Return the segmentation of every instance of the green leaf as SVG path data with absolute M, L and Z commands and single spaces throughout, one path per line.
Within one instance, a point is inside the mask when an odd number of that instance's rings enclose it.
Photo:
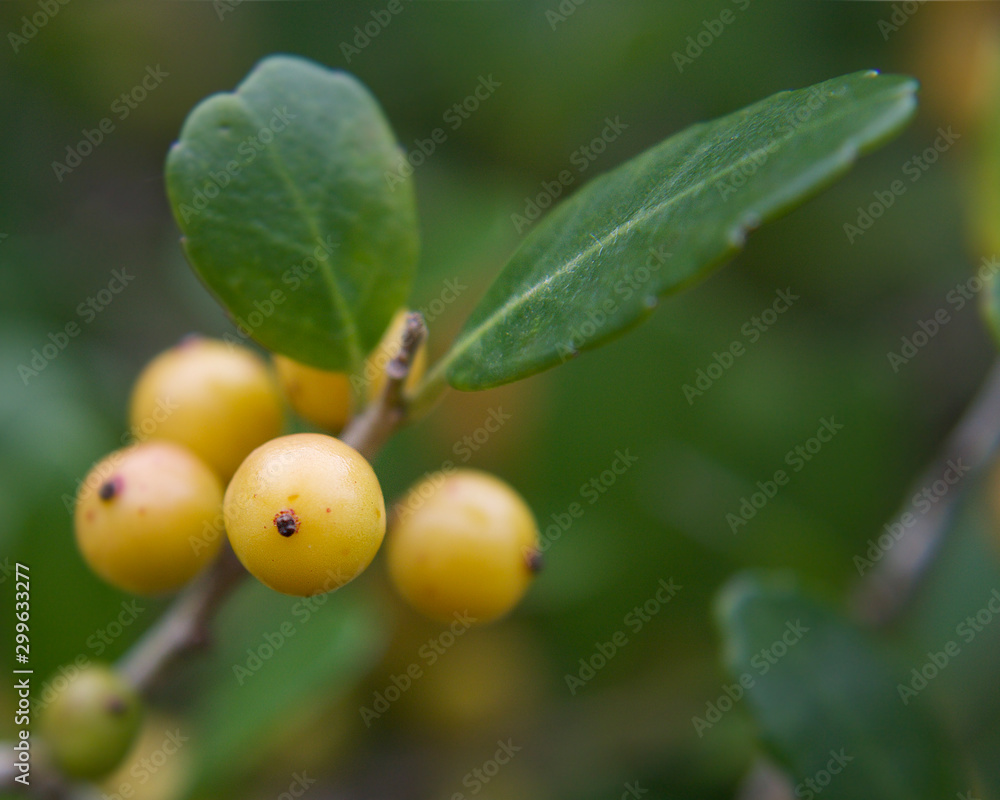
M 351 690 L 368 673 L 384 646 L 387 634 L 377 598 L 360 585 L 352 585 L 350 589 L 310 598 L 282 597 L 253 580 L 247 582 L 214 620 L 212 650 L 179 677 L 182 694 L 193 698 L 184 718 L 195 720 L 191 738 L 197 749 L 197 760 L 188 796 L 225 796 L 227 784 L 238 782 L 256 769 L 268 752 L 275 731 L 316 709 L 327 708 Z
M 191 265 L 241 329 L 266 347 L 317 367 L 344 371 L 356 369 L 379 339 L 394 312 L 406 302 L 418 247 L 413 186 L 397 176 L 401 154 L 388 123 L 371 94 L 351 76 L 296 57 L 276 56 L 261 61 L 233 93 L 215 94 L 199 104 L 189 115 L 166 161 L 167 190 Z
M 789 770 L 801 798 L 811 790 L 806 780 L 829 783 L 821 789 L 823 800 L 916 800 L 949 797 L 967 789 L 949 756 L 951 748 L 919 696 L 904 705 L 898 685 L 909 681 L 908 666 L 890 670 L 866 636 L 829 608 L 803 596 L 790 581 L 740 575 L 721 592 L 716 614 L 723 634 L 726 666 L 734 682 L 747 684 L 745 701 L 760 728 L 763 740 Z
M 591 183 L 560 206 L 525 239 L 465 325 L 441 366 L 451 384 L 462 390 L 479 390 L 517 380 L 565 361 L 578 352 L 600 346 L 649 315 L 659 297 L 690 285 L 742 248 L 747 233 L 805 200 L 846 171 L 860 153 L 869 151 L 898 132 L 914 113 L 916 84 L 912 78 L 860 72 L 795 91 L 782 92 L 728 116 L 686 129 Z

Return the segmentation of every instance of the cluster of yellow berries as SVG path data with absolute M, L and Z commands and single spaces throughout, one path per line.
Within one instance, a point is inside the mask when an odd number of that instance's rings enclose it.
M 412 487 L 389 521 L 379 481 L 367 460 L 348 444 L 324 432 L 281 435 L 286 401 L 301 418 L 330 433 L 338 433 L 358 410 L 354 405 L 373 400 L 384 390 L 385 364 L 399 352 L 407 316 L 401 310 L 367 361 L 361 391 L 345 373 L 326 372 L 275 354 L 272 370 L 264 359 L 240 345 L 192 336 L 152 360 L 136 380 L 130 403 L 130 426 L 143 439 L 97 462 L 79 488 L 74 517 L 77 545 L 89 567 L 108 583 L 134 594 L 155 595 L 179 589 L 214 560 L 225 536 L 245 569 L 268 587 L 289 595 L 309 596 L 339 588 L 359 575 L 373 560 L 390 524 L 389 577 L 406 602 L 430 617 L 450 621 L 457 612 L 484 623 L 506 614 L 522 598 L 538 565 L 538 527 L 525 501 L 505 482 L 476 470 L 436 472 Z M 70 698 L 61 699 L 49 715 L 57 730 L 72 731 L 76 718 L 101 717 L 90 740 L 102 742 L 107 764 L 71 748 L 61 750 L 54 735 L 55 756 L 66 773 L 84 777 L 112 768 L 138 728 L 137 701 L 119 676 L 103 668 L 88 678 L 100 691 L 86 685 L 77 688 L 97 704 L 96 711 Z M 404 391 L 412 391 L 426 367 L 423 346 L 414 358 Z
M 130 406 L 131 430 L 149 432 L 143 441 L 109 455 L 93 468 L 78 493 L 75 515 L 76 543 L 90 567 L 107 582 L 133 593 L 149 595 L 172 591 L 189 581 L 213 560 L 225 534 L 244 568 L 266 585 L 285 594 L 307 596 L 336 589 L 358 576 L 372 561 L 382 542 L 388 521 L 380 483 L 365 457 L 336 437 L 316 432 L 283 435 L 283 397 L 302 418 L 330 432 L 339 432 L 352 416 L 356 392 L 348 375 L 315 369 L 276 354 L 273 373 L 264 360 L 241 345 L 191 336 L 149 363 L 135 383 Z M 430 476 L 412 489 L 395 516 L 389 554 L 390 576 L 404 598 L 424 613 L 441 619 L 465 611 L 484 621 L 504 614 L 520 599 L 529 584 L 537 545 L 537 526 L 525 502 L 504 482 L 480 472 L 465 470 Z M 407 313 L 398 313 L 366 365 L 367 400 L 371 401 L 384 389 L 384 364 L 399 351 Z M 422 346 L 413 360 L 406 388 L 411 390 L 424 371 L 425 354 Z

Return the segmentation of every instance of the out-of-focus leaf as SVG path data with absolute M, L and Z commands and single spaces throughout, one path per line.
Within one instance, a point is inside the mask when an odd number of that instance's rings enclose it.
M 950 744 L 925 707 L 915 702 L 904 703 L 898 687 L 909 677 L 893 673 L 866 637 L 836 612 L 805 596 L 789 581 L 745 575 L 734 579 L 720 594 L 716 614 L 723 636 L 726 667 L 737 685 L 743 677 L 746 702 L 761 731 L 761 737 L 791 773 L 798 797 L 822 796 L 823 800 L 916 800 L 952 797 L 968 788 L 959 777 Z

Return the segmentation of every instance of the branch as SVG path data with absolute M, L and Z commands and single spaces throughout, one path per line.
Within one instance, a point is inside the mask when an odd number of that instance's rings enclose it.
M 186 588 L 160 618 L 122 659 L 118 667 L 126 679 L 141 693 L 147 693 L 162 675 L 181 657 L 208 644 L 210 622 L 216 611 L 247 574 L 226 540 L 214 564 Z M 420 313 L 410 313 L 407 318 L 399 353 L 387 364 L 385 386 L 379 397 L 346 427 L 340 438 L 370 460 L 407 417 L 408 400 L 405 394 L 405 385 L 415 356 L 426 335 L 426 329 Z
M 426 329 L 421 313 L 414 312 L 407 315 L 399 351 L 386 367 L 386 381 L 380 396 L 359 415 L 352 420 L 342 432 L 339 438 L 357 450 L 367 459 L 371 460 L 396 430 L 405 422 L 409 408 L 405 387 L 415 357 L 426 336 Z
M 211 567 L 199 576 L 178 596 L 167 610 L 123 658 L 119 665 L 120 673 L 141 693 L 146 693 L 166 670 L 183 655 L 207 645 L 209 640 L 208 626 L 214 613 L 247 574 L 230 547 L 228 541 L 224 540 L 220 552 Z
M 961 488 L 954 487 L 924 514 L 918 515 L 908 528 L 901 520 L 904 513 L 913 513 L 909 507 L 903 509 L 893 521 L 906 529 L 905 533 L 883 556 L 879 563 L 856 588 L 853 603 L 857 615 L 872 625 L 880 626 L 889 624 L 903 609 L 931 564 L 949 529 L 953 509 L 964 488 L 973 482 L 969 479 L 987 465 L 1000 442 L 1000 358 L 993 365 L 978 393 L 946 440 L 941 451 L 906 496 L 912 497 L 940 478 L 947 468 L 949 461 L 961 461 L 968 469 Z

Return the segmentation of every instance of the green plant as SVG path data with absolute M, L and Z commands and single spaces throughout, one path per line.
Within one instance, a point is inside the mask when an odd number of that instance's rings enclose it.
M 342 429 L 339 440 L 314 434 L 265 435 L 254 413 L 239 411 L 236 431 L 268 441 L 246 456 L 252 444 L 199 446 L 226 478 L 225 528 L 240 565 L 227 547 L 126 658 L 121 671 L 139 692 L 148 692 L 182 654 L 201 642 L 226 596 L 248 572 L 281 593 L 310 596 L 340 587 L 358 575 L 376 555 L 386 523 L 381 491 L 370 462 L 398 429 L 424 415 L 448 388 L 476 392 L 520 380 L 609 342 L 648 317 L 662 297 L 692 286 L 741 249 L 751 231 L 796 206 L 844 174 L 858 158 L 898 133 L 914 114 L 916 84 L 911 78 L 860 72 L 768 98 L 731 115 L 684 130 L 577 191 L 529 233 L 443 354 L 423 372 L 425 325 L 419 313 L 403 315 L 417 261 L 418 239 L 412 181 L 400 178 L 408 164 L 374 98 L 353 77 L 295 57 L 278 56 L 261 61 L 235 91 L 211 96 L 193 109 L 166 161 L 167 191 L 190 265 L 238 325 L 239 333 L 272 351 L 279 362 L 346 376 L 352 397 L 345 403 L 339 380 L 325 427 Z M 417 608 L 439 619 L 466 612 L 484 622 L 509 612 L 528 588 L 540 549 L 537 526 L 525 502 L 502 480 L 464 471 L 419 482 L 402 503 L 390 537 L 389 568 L 399 592 Z M 182 438 L 193 447 L 217 429 L 201 422 Z M 371 378 L 372 354 L 392 350 L 383 370 Z M 782 729 L 781 747 L 794 748 L 802 740 Z M 222 392 L 225 401 L 246 399 L 245 388 Z M 147 414 L 157 390 L 133 404 Z M 218 707 L 231 710 L 237 702 L 223 690 Z M 261 376 L 256 407 L 269 407 Z M 254 673 L 250 663 L 236 672 L 239 681 Z M 272 688 L 279 701 L 287 687 L 277 682 Z M 314 423 L 318 415 L 295 407 Z M 192 414 L 205 401 L 191 400 Z M 240 149 L 250 142 L 253 159 Z

